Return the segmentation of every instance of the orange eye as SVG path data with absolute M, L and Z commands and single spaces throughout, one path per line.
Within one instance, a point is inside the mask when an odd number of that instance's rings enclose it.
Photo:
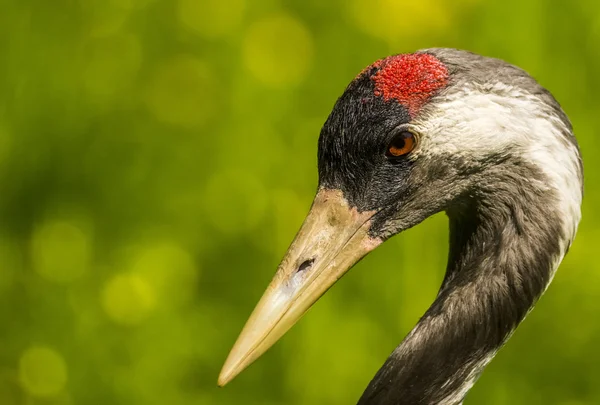
M 389 144 L 387 149 L 386 156 L 391 157 L 398 157 L 403 156 L 411 152 L 415 148 L 416 144 L 416 140 L 414 135 L 410 132 L 406 131 L 402 131 L 394 136 L 394 137 Z

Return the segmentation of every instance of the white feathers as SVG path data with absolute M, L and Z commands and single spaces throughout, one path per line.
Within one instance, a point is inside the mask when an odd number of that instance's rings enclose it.
M 498 82 L 484 85 L 469 84 L 447 96 L 443 95 L 428 105 L 413 125 L 415 130 L 422 135 L 421 146 L 414 152 L 416 156 L 443 158 L 448 155 L 463 156 L 473 162 L 482 160 L 494 153 L 502 153 L 508 150 L 513 154 L 518 154 L 526 162 L 535 166 L 547 176 L 548 185 L 531 178 L 532 186 L 544 190 L 552 189 L 559 197 L 558 211 L 563 222 L 563 231 L 561 236 L 561 254 L 556 261 L 555 270 L 574 238 L 581 216 L 582 184 L 579 157 L 575 144 L 566 137 L 571 136 L 568 126 L 542 98 L 516 87 Z
M 496 354 L 498 350 L 494 350 L 484 356 L 484 358 L 475 364 L 467 365 L 471 370 L 467 378 L 462 383 L 459 389 L 452 392 L 439 403 L 439 405 L 462 405 L 462 401 L 470 390 L 474 385 L 484 368 L 489 364 Z M 450 384 L 453 380 L 449 380 L 446 384 Z

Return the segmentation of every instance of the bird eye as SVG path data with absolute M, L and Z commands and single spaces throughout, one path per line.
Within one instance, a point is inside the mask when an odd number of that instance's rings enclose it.
M 390 158 L 400 157 L 405 155 L 409 153 L 415 148 L 416 144 L 416 140 L 414 134 L 408 131 L 401 131 L 393 137 L 387 148 L 386 156 Z

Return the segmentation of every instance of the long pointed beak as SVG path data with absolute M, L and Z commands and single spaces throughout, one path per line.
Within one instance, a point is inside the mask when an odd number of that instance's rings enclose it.
M 369 232 L 372 217 L 376 211 L 360 212 L 350 207 L 339 190 L 321 189 L 316 196 L 310 211 L 305 221 L 287 252 L 270 284 L 248 320 L 230 353 L 219 375 L 218 384 L 224 386 L 243 370 L 258 358 L 289 330 L 318 299 L 357 262 L 369 252 L 381 244 L 382 240 L 370 237 Z

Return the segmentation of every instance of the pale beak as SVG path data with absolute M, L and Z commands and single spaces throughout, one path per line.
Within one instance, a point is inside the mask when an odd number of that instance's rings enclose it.
M 287 332 L 318 299 L 357 262 L 369 252 L 377 247 L 383 240 L 369 236 L 371 220 L 376 211 L 358 212 L 356 208 L 351 208 L 339 190 L 321 189 L 317 194 L 310 211 L 296 237 L 287 252 L 270 284 L 248 320 L 229 355 L 219 375 L 218 384 L 222 387 L 259 357 Z

